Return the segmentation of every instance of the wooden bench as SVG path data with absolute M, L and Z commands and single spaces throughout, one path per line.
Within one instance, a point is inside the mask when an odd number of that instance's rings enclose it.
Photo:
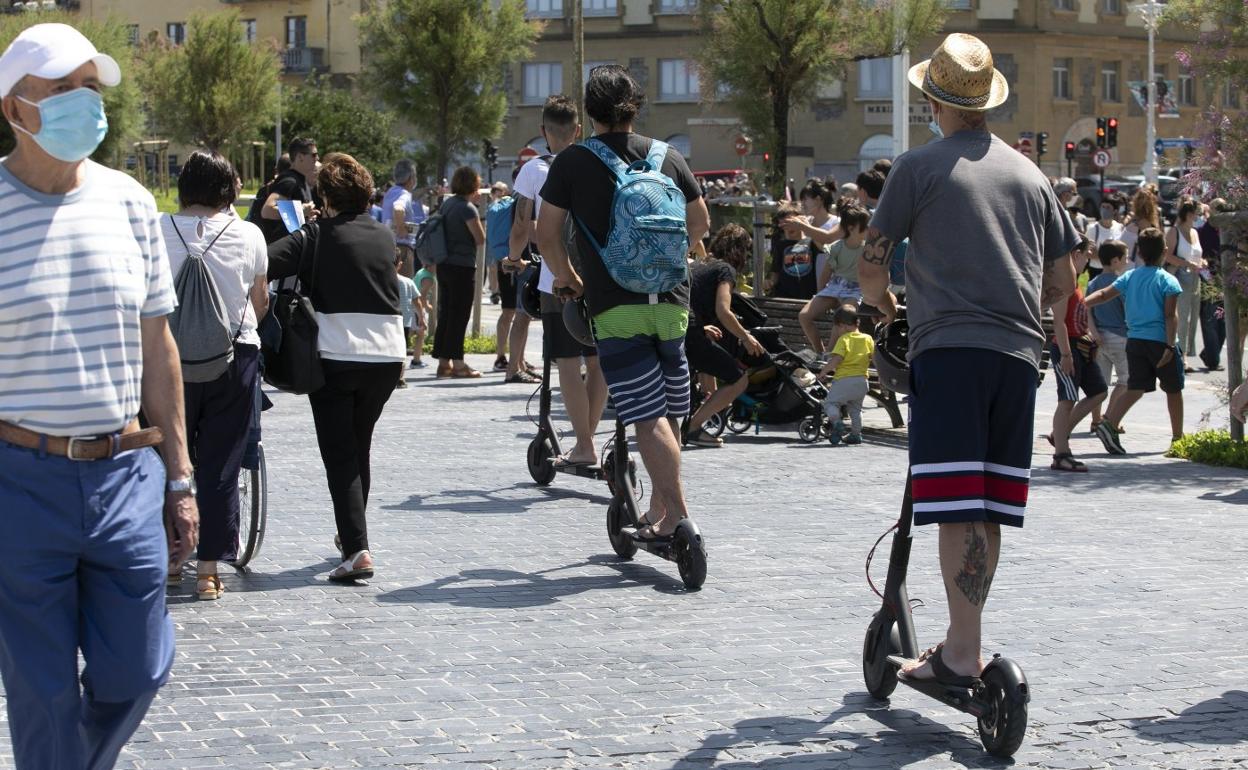
M 764 297 L 751 299 L 768 317 L 768 325 L 782 327 L 781 338 L 794 351 L 810 347 L 800 325 L 798 315 L 806 301 L 782 298 Z M 868 370 L 869 396 L 887 412 L 894 428 L 902 428 L 904 424 L 899 400 L 894 392 L 881 388 L 877 372 L 873 366 Z M 1050 363 L 1048 340 L 1052 339 L 1054 319 L 1048 312 L 1041 319 L 1046 341 L 1042 349 L 1038 385 L 1043 382 Z M 815 324 L 821 337 L 825 339 L 829 336 L 832 326 L 831 311 L 816 320 Z
M 806 301 L 781 298 L 750 298 L 768 317 L 767 325 L 782 327 L 781 338 L 794 351 L 811 347 L 800 326 L 798 315 Z M 878 376 L 873 366 L 868 369 L 869 396 L 886 411 L 894 428 L 900 428 L 905 425 L 899 402 L 895 393 L 881 388 Z M 825 339 L 830 335 L 832 324 L 830 312 L 815 320 L 815 324 L 820 336 Z

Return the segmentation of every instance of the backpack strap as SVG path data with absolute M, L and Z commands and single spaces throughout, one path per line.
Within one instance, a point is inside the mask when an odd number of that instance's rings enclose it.
M 654 139 L 648 152 L 647 159 L 652 171 L 657 172 L 661 172 L 663 163 L 666 157 L 669 146 L 666 142 Z
M 597 137 L 591 137 L 583 145 L 597 156 L 613 173 L 619 183 L 623 183 L 629 167 L 615 152 Z
M 202 259 L 211 248 L 230 226 L 235 219 L 228 219 L 225 225 L 203 250 L 197 258 L 193 256 L 184 238 L 178 228 L 172 214 L 169 214 L 170 223 L 182 244 L 189 258 L 196 258 Z M 250 305 L 250 287 L 244 291 L 244 305 L 241 311 L 239 327 L 231 340 L 232 344 L 237 342 L 241 335 L 247 309 Z

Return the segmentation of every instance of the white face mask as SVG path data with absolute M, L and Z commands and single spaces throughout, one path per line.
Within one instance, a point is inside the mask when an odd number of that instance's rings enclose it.
M 943 131 L 935 118 L 933 118 L 928 125 L 929 130 L 933 135 L 939 139 L 944 138 Z

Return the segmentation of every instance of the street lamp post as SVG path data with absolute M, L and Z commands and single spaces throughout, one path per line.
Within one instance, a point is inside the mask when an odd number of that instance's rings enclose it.
M 1156 126 L 1157 94 L 1155 60 L 1155 35 L 1166 4 L 1153 0 L 1130 5 L 1132 10 L 1139 14 L 1147 29 L 1148 44 L 1147 102 L 1145 106 L 1147 113 L 1147 127 L 1145 157 L 1143 172 L 1148 183 L 1157 184 L 1156 154 L 1155 146 L 1156 140 Z

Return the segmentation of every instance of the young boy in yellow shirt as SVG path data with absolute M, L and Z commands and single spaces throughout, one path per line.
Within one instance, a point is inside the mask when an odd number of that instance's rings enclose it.
M 832 426 L 829 442 L 835 446 L 843 440 L 848 445 L 861 444 L 861 413 L 863 401 L 868 392 L 867 370 L 874 350 L 874 341 L 870 336 L 858 330 L 858 314 L 854 305 L 846 304 L 837 309 L 833 316 L 833 336 L 837 338 L 831 356 L 818 375 L 818 381 L 825 382 L 831 377 L 823 407 Z M 851 421 L 851 429 L 847 436 L 841 415 L 842 407 L 847 407 Z

